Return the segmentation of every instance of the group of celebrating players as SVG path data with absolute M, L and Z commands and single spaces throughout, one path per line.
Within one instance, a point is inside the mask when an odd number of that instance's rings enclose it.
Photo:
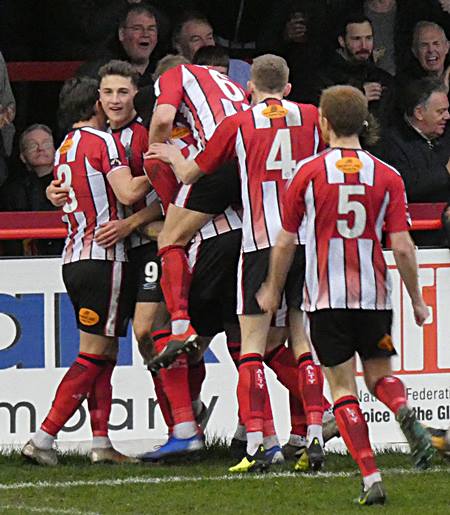
M 237 463 L 228 470 L 237 473 L 266 470 L 271 464 L 295 457 L 297 470 L 323 468 L 325 440 L 340 434 L 361 472 L 364 486 L 358 502 L 365 505 L 385 503 L 386 495 L 368 436 L 367 424 L 358 404 L 354 374 L 354 354 L 360 354 L 367 388 L 394 413 L 408 441 L 416 467 L 427 468 L 433 455 L 431 437 L 408 406 L 403 382 L 392 375 L 390 359 L 395 352 L 390 335 L 392 319 L 389 278 L 381 247 L 382 230 L 388 234 L 396 262 L 409 294 L 417 323 L 421 326 L 429 314 L 418 287 L 414 245 L 409 237 L 406 198 L 402 179 L 396 171 L 361 148 L 359 136 L 372 128 L 364 94 L 349 86 L 336 86 L 323 91 L 319 108 L 283 99 L 289 94 L 288 68 L 283 58 L 267 54 L 254 59 L 247 92 L 227 77 L 218 49 L 209 49 L 210 66 L 191 65 L 182 56 L 167 56 L 157 65 L 155 90 L 157 99 L 148 134 L 132 106 L 139 77 L 130 64 L 114 60 L 100 68 L 99 81 L 86 78 L 69 79 L 60 94 L 60 114 L 69 131 L 55 155 L 55 179 L 46 193 L 55 205 L 61 206 L 69 229 L 63 254 L 63 279 L 74 308 L 80 334 L 80 354 L 62 379 L 47 417 L 21 454 L 42 465 L 57 465 L 57 455 L 53 445 L 59 431 L 87 398 L 93 436 L 92 462 L 153 462 L 204 448 L 202 421 L 205 411 L 200 394 L 205 375 L 203 353 L 216 333 L 225 332 L 228 349 L 238 371 L 238 424 L 230 450 Z M 167 444 L 136 459 L 115 451 L 107 434 L 112 397 L 111 378 L 116 360 L 119 336 L 124 336 L 130 319 L 142 354 L 153 379 L 156 394 L 169 434 Z M 270 367 L 289 392 L 292 431 L 288 443 L 281 449 L 274 427 L 263 363 Z M 304 312 L 308 313 L 311 340 L 322 367 L 315 362 L 304 326 Z M 330 386 L 334 409 L 323 395 L 323 370 Z

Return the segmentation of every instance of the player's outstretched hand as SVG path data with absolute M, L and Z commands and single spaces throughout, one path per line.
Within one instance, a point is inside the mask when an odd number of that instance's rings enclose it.
M 426 322 L 430 315 L 430 311 L 428 307 L 423 300 L 422 298 L 421 301 L 413 304 L 414 315 L 416 323 L 418 326 L 422 326 Z
M 158 159 L 166 163 L 170 164 L 179 156 L 180 152 L 176 146 L 172 144 L 160 143 L 154 143 L 149 146 L 147 153 L 143 155 L 145 159 Z
M 108 248 L 114 245 L 129 235 L 131 231 L 126 219 L 121 220 L 116 220 L 110 221 L 101 225 L 99 230 L 97 230 L 95 236 L 95 240 L 97 244 L 104 248 Z
M 276 312 L 279 306 L 280 302 L 280 293 L 276 289 L 272 287 L 267 283 L 263 283 L 260 288 L 256 294 L 256 298 L 259 305 L 262 310 L 266 312 Z
M 61 207 L 68 201 L 69 195 L 69 187 L 62 187 L 62 179 L 58 179 L 56 180 L 52 180 L 48 187 L 46 189 L 46 195 L 48 199 L 53 205 L 57 207 Z

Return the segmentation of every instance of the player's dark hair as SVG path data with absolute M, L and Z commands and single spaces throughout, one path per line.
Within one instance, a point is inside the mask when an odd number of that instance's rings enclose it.
M 111 60 L 100 68 L 98 74 L 100 81 L 106 76 L 115 75 L 130 79 L 133 85 L 138 89 L 138 85 L 140 76 L 136 69 L 128 62 L 120 60 Z
M 126 8 L 122 11 L 118 21 L 118 27 L 122 28 L 126 27 L 128 17 L 130 13 L 143 14 L 143 13 L 155 18 L 157 23 L 157 16 L 155 11 L 151 5 L 145 2 L 137 4 L 128 4 Z
M 367 100 L 363 93 L 358 89 L 351 86 L 338 85 L 330 87 L 322 91 L 319 106 L 321 110 L 321 115 L 326 118 L 337 137 L 362 136 L 366 145 L 374 145 L 378 140 L 378 132 L 379 126 L 373 116 L 369 113 Z
M 179 42 L 181 33 L 183 28 L 186 23 L 194 21 L 206 24 L 211 26 L 211 24 L 205 15 L 201 12 L 192 10 L 193 11 L 184 11 L 177 19 L 174 26 L 172 34 L 172 43 L 175 48 Z
M 270 93 L 280 93 L 284 91 L 284 89 L 288 82 L 289 74 L 289 69 L 286 60 L 279 56 L 271 54 L 265 54 L 254 59 L 251 68 L 251 80 L 259 91 Z
M 404 113 L 409 117 L 413 116 L 415 108 L 421 105 L 426 105 L 426 104 L 433 93 L 438 92 L 447 94 L 447 88 L 445 84 L 442 80 L 432 77 L 426 77 L 409 82 L 405 87 L 403 93 L 401 102 Z
M 230 58 L 228 54 L 225 49 L 219 46 L 206 46 L 197 50 L 197 51 L 193 57 L 192 62 L 193 64 L 211 66 L 217 66 L 224 67 L 228 70 Z
M 78 77 L 67 80 L 62 87 L 59 97 L 59 107 L 58 116 L 60 127 L 65 130 L 69 129 L 74 123 L 90 120 L 96 113 L 96 103 L 99 97 L 98 84 L 98 80 L 88 77 Z
M 371 20 L 367 17 L 363 11 L 357 10 L 344 15 L 341 19 L 338 30 L 337 35 L 345 38 L 347 33 L 347 29 L 348 25 L 353 24 L 357 24 L 368 23 L 372 26 Z

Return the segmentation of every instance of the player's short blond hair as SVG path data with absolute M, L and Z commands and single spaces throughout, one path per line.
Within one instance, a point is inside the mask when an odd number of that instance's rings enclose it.
M 153 79 L 156 80 L 165 72 L 170 69 L 175 67 L 181 64 L 189 64 L 189 60 L 187 60 L 184 56 L 175 54 L 169 54 L 164 57 L 158 61 L 155 71 L 153 75 Z
M 282 93 L 288 82 L 289 74 L 289 69 L 286 60 L 282 57 L 271 54 L 265 54 L 254 59 L 251 68 L 251 79 L 257 89 L 264 92 L 273 93 Z

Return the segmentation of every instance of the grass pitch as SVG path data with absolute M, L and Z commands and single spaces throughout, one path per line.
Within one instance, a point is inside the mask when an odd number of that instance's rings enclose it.
M 378 463 L 382 471 L 389 502 L 383 507 L 362 507 L 353 505 L 352 500 L 359 495 L 360 479 L 358 472 L 350 457 L 328 453 L 324 472 L 315 475 L 294 473 L 291 463 L 274 467 L 266 475 L 236 476 L 228 474 L 227 467 L 233 464 L 224 448 L 216 447 L 202 453 L 195 459 L 191 458 L 175 465 L 91 465 L 86 457 L 66 455 L 61 458 L 61 465 L 54 468 L 42 468 L 25 463 L 17 453 L 0 456 L 0 513 L 11 514 L 39 513 L 80 515 L 107 514 L 183 514 L 190 513 L 213 514 L 314 514 L 355 513 L 364 510 L 375 510 L 379 513 L 413 514 L 417 513 L 450 514 L 450 467 L 437 456 L 430 471 L 420 472 L 413 470 L 408 456 L 392 453 L 378 455 Z

